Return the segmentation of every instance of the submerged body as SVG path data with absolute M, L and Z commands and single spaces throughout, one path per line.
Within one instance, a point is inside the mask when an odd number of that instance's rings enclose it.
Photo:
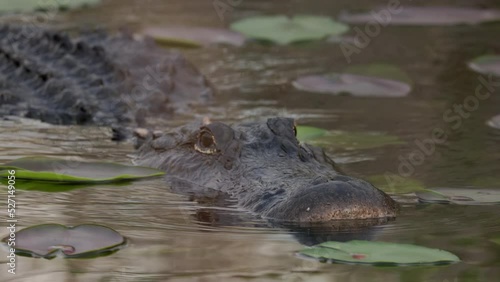
M 152 41 L 135 39 L 126 33 L 112 36 L 96 32 L 81 34 L 71 38 L 63 33 L 27 25 L 0 25 L 0 116 L 15 115 L 36 119 L 55 124 L 92 124 L 117 128 L 145 126 L 148 117 L 165 117 L 168 113 L 185 109 L 190 103 L 201 103 L 212 97 L 214 91 L 207 80 L 179 53 L 163 49 L 155 45 Z
M 206 124 L 191 124 L 166 133 L 155 132 L 139 136 L 140 145 L 136 160 L 137 164 L 161 169 L 167 172 L 167 181 L 174 189 L 199 195 L 221 193 L 236 199 L 239 205 L 264 217 L 286 221 L 315 222 L 343 219 L 391 218 L 396 216 L 398 205 L 394 200 L 368 182 L 341 174 L 335 167 L 334 163 L 320 148 L 305 144 L 300 144 L 295 135 L 294 120 L 285 118 L 270 118 L 267 122 L 242 124 L 231 126 L 217 122 Z

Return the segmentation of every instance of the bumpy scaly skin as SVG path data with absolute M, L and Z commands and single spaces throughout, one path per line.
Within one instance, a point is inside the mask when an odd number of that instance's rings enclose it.
M 395 218 L 398 207 L 397 203 L 384 193 L 365 181 L 344 175 L 338 172 L 332 160 L 319 148 L 299 143 L 295 137 L 293 120 L 284 118 L 273 118 L 263 123 L 250 123 L 231 126 L 216 122 L 207 125 L 191 124 L 166 133 L 150 133 L 142 137 L 136 160 L 137 164 L 161 169 L 167 172 L 167 180 L 176 191 L 198 195 L 221 193 L 235 198 L 241 206 L 265 217 L 287 221 L 310 222 L 319 222 L 337 219 Z
M 115 127 L 143 125 L 148 116 L 162 117 L 176 109 L 183 109 L 190 103 L 202 102 L 213 96 L 213 90 L 204 77 L 178 53 L 164 50 L 147 40 L 135 40 L 127 35 L 108 36 L 102 33 L 92 33 L 84 34 L 72 39 L 61 33 L 28 26 L 5 26 L 0 26 L 0 116 L 9 115 L 18 115 L 36 119 L 55 124 L 95 124 Z

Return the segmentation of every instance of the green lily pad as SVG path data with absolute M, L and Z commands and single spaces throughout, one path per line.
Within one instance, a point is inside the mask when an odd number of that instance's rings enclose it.
M 367 76 L 380 78 L 398 81 L 403 82 L 411 86 L 413 83 L 412 79 L 408 75 L 408 74 L 398 67 L 390 64 L 376 63 L 378 64 L 354 65 L 349 67 L 344 70 L 343 73 L 362 75 Z
M 394 66 L 382 64 L 374 64 L 370 65 L 365 65 L 355 66 L 348 68 L 342 73 L 334 73 L 319 75 L 308 75 L 297 78 L 292 84 L 297 89 L 310 92 L 338 95 L 344 94 L 361 97 L 402 97 L 406 96 L 411 92 L 412 86 L 412 82 L 408 75 L 398 68 Z
M 23 229 L 15 233 L 16 243 L 15 247 L 17 255 L 30 257 L 52 259 L 59 255 L 68 258 L 93 258 L 112 254 L 125 246 L 127 239 L 114 230 L 101 225 L 85 224 L 72 227 L 56 224 L 42 224 Z M 10 235 L 2 239 L 2 243 L 7 244 L 9 240 Z
M 421 202 L 432 203 L 457 204 L 462 205 L 500 205 L 500 189 L 459 188 L 435 188 L 415 193 Z
M 339 17 L 340 21 L 353 24 L 363 24 L 374 21 L 376 18 L 378 23 L 384 26 L 389 25 L 415 25 L 419 26 L 430 25 L 437 25 L 448 26 L 464 24 L 479 24 L 485 22 L 500 21 L 500 10 L 474 8 L 460 7 L 426 6 L 416 7 L 401 5 L 392 8 L 384 7 L 380 7 L 368 12 L 358 13 L 342 13 Z
M 492 127 L 498 129 L 500 129 L 500 115 L 496 116 L 489 120 L 487 124 Z
M 426 189 L 421 191 L 417 191 L 416 194 L 420 202 L 427 203 L 448 204 L 450 203 L 450 197 L 447 196 L 441 193 L 431 190 Z
M 89 187 L 89 184 L 70 183 L 49 181 L 38 181 L 28 180 L 16 179 L 15 186 L 16 190 L 36 191 L 49 192 L 65 192 L 77 189 Z M 0 184 L 7 186 L 8 184 L 8 178 L 0 178 Z
M 15 1 L 11 0 L 0 0 L 0 12 L 27 12 L 39 10 L 69 9 L 73 9 L 78 8 L 89 5 L 95 5 L 100 3 L 100 0 L 63 0 L 51 1 L 29 0 L 19 0 Z
M 243 19 L 231 24 L 230 28 L 247 36 L 247 37 L 259 40 L 268 41 L 284 45 L 297 42 L 320 40 L 331 35 L 338 35 L 346 32 L 349 28 L 347 25 L 337 22 L 328 17 L 305 15 L 297 15 L 291 18 L 283 15 L 275 16 L 260 16 Z
M 16 179 L 25 179 L 41 181 L 50 181 L 72 183 L 104 183 L 138 179 L 163 175 L 164 172 L 154 169 L 145 167 L 133 166 L 104 162 L 83 162 L 41 157 L 28 157 L 12 161 L 0 167 L 0 178 L 5 178 L 9 176 L 9 170 L 15 170 L 15 175 Z
M 36 191 L 56 193 L 66 192 L 78 189 L 82 189 L 91 187 L 95 188 L 104 187 L 120 187 L 130 185 L 130 181 L 123 181 L 111 183 L 104 183 L 98 186 L 95 186 L 100 183 L 96 183 L 62 182 L 48 181 L 26 180 L 20 179 L 16 179 L 15 184 L 16 191 L 17 190 L 32 191 Z M 7 186 L 8 184 L 8 178 L 0 178 L 0 184 Z
M 201 47 L 216 44 L 226 44 L 236 46 L 242 46 L 245 42 L 245 37 L 241 34 L 230 30 L 219 28 L 197 27 L 192 27 L 172 26 L 170 27 L 149 27 L 144 29 L 142 33 L 152 37 L 161 45 L 172 46 Z
M 320 145 L 326 145 L 346 149 L 366 149 L 384 146 L 387 145 L 404 144 L 406 143 L 402 141 L 396 136 L 392 136 L 376 132 L 356 132 L 334 131 L 328 131 L 324 129 L 306 126 L 297 126 L 297 139 L 302 142 L 307 142 Z
M 325 135 L 329 132 L 328 131 L 324 129 L 308 126 L 296 126 L 297 136 L 296 136 L 298 140 L 302 142 L 306 142 L 310 140 L 316 139 Z
M 496 76 L 500 76 L 500 56 L 492 55 L 483 55 L 485 56 L 481 56 L 474 59 L 468 63 L 469 68 L 479 73 L 486 74 L 491 74 Z
M 372 265 L 396 265 L 400 266 L 407 265 L 427 265 L 448 264 L 461 261 L 457 256 L 447 251 L 408 244 L 401 244 L 385 242 L 357 241 L 343 242 L 326 242 L 300 251 L 300 254 L 317 259 L 321 261 L 330 261 L 340 263 L 371 264 Z
M 425 190 L 425 186 L 419 181 L 414 179 L 408 178 L 403 177 L 396 174 L 391 173 L 387 173 L 383 175 L 376 175 L 368 177 L 367 180 L 377 187 L 386 192 L 393 194 L 406 194 L 414 192 L 421 191 Z

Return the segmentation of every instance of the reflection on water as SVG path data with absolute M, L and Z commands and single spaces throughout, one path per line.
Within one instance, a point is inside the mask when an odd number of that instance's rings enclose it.
M 84 223 L 103 224 L 116 230 L 131 240 L 130 246 L 114 255 L 94 260 L 40 260 L 19 258 L 17 276 L 6 277 L 5 259 L 0 258 L 0 281 L 193 281 L 246 280 L 332 281 L 493 281 L 500 276 L 498 239 L 500 232 L 499 206 L 417 205 L 415 199 L 405 199 L 401 214 L 397 219 L 375 227 L 335 231 L 333 226 L 288 226 L 257 218 L 226 201 L 223 207 L 209 201 L 196 202 L 188 197 L 172 193 L 159 178 L 121 186 L 98 186 L 58 193 L 17 190 L 19 227 L 48 223 L 75 225 Z M 398 99 L 338 97 L 301 92 L 292 88 L 289 82 L 301 75 L 340 71 L 349 66 L 337 45 L 330 43 L 316 43 L 303 46 L 281 47 L 250 45 L 242 47 L 214 47 L 183 51 L 216 85 L 220 93 L 213 105 L 176 120 L 157 120 L 158 127 L 168 127 L 207 115 L 225 121 L 258 120 L 277 115 L 295 116 L 301 124 L 347 131 L 376 131 L 398 136 L 408 143 L 365 150 L 327 149 L 347 172 L 361 177 L 397 173 L 400 162 L 418 148 L 414 140 L 427 140 L 436 126 L 446 131 L 448 143 L 437 146 L 434 154 L 427 156 L 422 164 L 415 166 L 411 177 L 430 187 L 477 187 L 500 188 L 500 170 L 499 131 L 486 125 L 487 121 L 500 113 L 498 95 L 493 95 L 462 121 L 459 128 L 443 119 L 443 113 L 473 94 L 478 84 L 478 75 L 467 68 L 466 62 L 485 53 L 499 53 L 500 45 L 494 34 L 500 33 L 500 24 L 490 24 L 481 26 L 433 27 L 387 27 L 360 53 L 353 57 L 353 64 L 391 63 L 405 70 L 416 84 L 408 97 Z M 150 24 L 180 24 L 222 27 L 234 19 L 263 12 L 274 13 L 309 13 L 336 16 L 341 10 L 385 5 L 387 1 L 243 1 L 221 21 L 213 10 L 212 1 L 107 0 L 101 8 L 72 13 L 59 23 L 71 25 L 106 25 L 111 28 L 126 26 L 133 29 Z M 0 121 L 0 162 L 31 155 L 39 155 L 129 163 L 133 144 L 108 141 L 111 134 L 107 129 L 87 127 L 60 127 L 32 121 L 14 119 Z M 347 240 L 351 237 L 414 244 L 451 251 L 463 259 L 462 263 L 444 267 L 377 268 L 352 265 L 330 265 L 296 258 L 294 253 L 307 245 L 327 240 Z M 455 3 L 485 7 L 499 6 L 496 1 L 439 1 L 442 5 Z M 6 189 L 0 189 L 0 198 L 6 198 Z

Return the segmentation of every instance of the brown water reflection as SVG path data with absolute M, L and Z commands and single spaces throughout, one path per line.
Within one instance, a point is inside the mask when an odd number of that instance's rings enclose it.
M 373 230 L 368 236 L 377 240 L 408 243 L 449 250 L 460 256 L 464 263 L 443 267 L 376 268 L 363 266 L 322 264 L 296 258 L 293 253 L 303 247 L 309 231 L 275 226 L 234 208 L 219 209 L 194 203 L 184 196 L 171 193 L 159 178 L 122 187 L 102 186 L 62 193 L 18 192 L 20 227 L 51 222 L 69 225 L 85 223 L 105 224 L 131 239 L 131 245 L 113 256 L 91 260 L 40 260 L 19 258 L 17 276 L 7 276 L 5 259 L 0 259 L 0 281 L 202 281 L 270 281 L 495 281 L 500 275 L 500 246 L 490 240 L 500 237 L 499 206 L 418 205 L 410 198 L 397 219 Z M 499 88 L 454 130 L 454 123 L 443 120 L 443 113 L 473 94 L 478 84 L 478 75 L 467 68 L 466 62 L 482 54 L 500 52 L 499 25 L 436 27 L 386 27 L 361 53 L 354 56 L 352 64 L 387 63 L 394 64 L 405 70 L 416 84 L 409 97 L 395 99 L 339 97 L 312 94 L 294 90 L 289 83 L 299 75 L 339 71 L 349 66 L 337 44 L 320 42 L 302 46 L 278 47 L 250 44 L 241 48 L 216 46 L 184 52 L 210 79 L 221 92 L 212 106 L 198 109 L 193 115 L 170 121 L 158 120 L 158 126 L 167 127 L 207 115 L 218 120 L 258 120 L 277 115 L 295 116 L 301 124 L 350 131 L 379 131 L 398 136 L 408 144 L 355 151 L 326 148 L 348 173 L 363 177 L 397 171 L 400 160 L 416 150 L 415 140 L 426 140 L 437 126 L 447 132 L 448 142 L 437 147 L 436 152 L 415 168 L 411 177 L 423 182 L 426 186 L 467 187 L 484 186 L 500 189 L 500 132 L 487 126 L 486 121 L 500 113 Z M 107 0 L 100 8 L 74 12 L 59 20 L 59 24 L 75 26 L 105 26 L 111 29 L 126 26 L 133 30 L 149 24 L 166 24 L 225 27 L 231 20 L 258 13 L 308 13 L 335 16 L 343 9 L 368 8 L 385 5 L 387 1 L 265 1 L 245 0 L 221 21 L 214 9 L 212 1 Z M 117 144 L 110 141 L 108 129 L 52 126 L 36 122 L 0 121 L 0 162 L 32 154 L 93 160 L 103 159 L 126 163 L 133 149 L 130 143 Z M 496 0 L 484 1 L 436 1 L 431 4 L 449 4 L 500 8 Z M 328 235 L 327 231 L 315 230 L 314 236 Z M 0 198 L 6 198 L 6 189 L 0 189 Z

